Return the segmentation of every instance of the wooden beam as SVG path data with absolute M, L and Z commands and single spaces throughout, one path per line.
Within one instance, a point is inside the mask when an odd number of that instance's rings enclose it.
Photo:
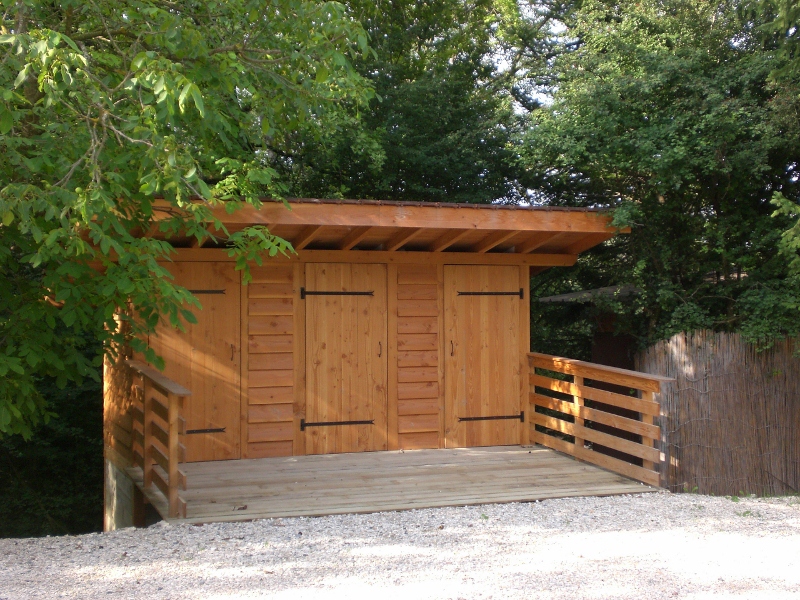
M 374 227 L 369 226 L 365 226 L 361 227 L 354 227 L 346 237 L 341 240 L 338 246 L 338 250 L 350 250 L 363 240 Z
M 573 254 L 578 254 L 587 250 L 611 238 L 613 236 L 601 233 L 599 234 L 590 234 L 585 236 L 569 245 L 565 250 L 566 253 Z
M 292 243 L 292 245 L 296 251 L 300 250 L 306 247 L 322 229 L 322 225 L 312 225 L 305 228 L 300 234 Z
M 443 204 L 429 205 L 408 205 L 400 203 L 365 203 L 289 202 L 290 209 L 278 202 L 265 201 L 259 209 L 247 204 L 228 215 L 224 205 L 212 206 L 212 215 L 227 225 L 259 225 L 268 223 L 274 225 L 325 225 L 350 227 L 363 226 L 439 229 L 527 231 L 567 231 L 575 233 L 628 233 L 629 229 L 618 230 L 610 226 L 611 218 L 607 213 L 584 209 L 476 207 Z M 175 210 L 165 201 L 154 201 L 156 221 L 174 216 L 158 210 L 162 207 Z
M 442 235 L 431 244 L 428 249 L 431 252 L 440 252 L 445 250 L 473 231 L 467 229 L 463 230 L 459 230 L 451 230 Z
M 396 234 L 385 243 L 385 251 L 390 252 L 394 252 L 410 241 L 424 230 L 421 228 L 411 228 L 402 230 Z
M 467 252 L 439 252 L 435 253 L 418 251 L 395 252 L 377 251 L 303 250 L 297 253 L 279 254 L 274 257 L 264 258 L 271 264 L 286 264 L 293 261 L 304 262 L 340 262 L 363 263 L 404 264 L 462 264 L 505 265 L 526 265 L 537 267 L 572 266 L 576 263 L 577 255 L 557 254 L 475 253 Z M 171 262 L 227 262 L 234 261 L 235 257 L 228 256 L 227 249 L 212 248 L 196 249 L 178 248 Z
M 522 254 L 527 254 L 540 247 L 550 241 L 554 240 L 563 235 L 563 233 L 553 232 L 538 232 L 522 243 L 517 245 L 515 249 L 516 252 Z
M 488 251 L 512 237 L 520 232 L 515 230 L 509 231 L 502 231 L 502 230 L 490 234 L 482 240 L 471 247 L 470 251 L 478 253 L 484 253 Z

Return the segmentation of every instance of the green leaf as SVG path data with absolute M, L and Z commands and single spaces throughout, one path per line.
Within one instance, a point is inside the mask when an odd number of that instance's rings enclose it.
M 325 65 L 321 65 L 317 68 L 316 75 L 316 79 L 315 77 L 317 83 L 322 83 L 326 81 L 329 75 L 329 71 Z
M 11 129 L 13 125 L 13 116 L 11 112 L 4 106 L 0 106 L 0 134 L 3 135 L 7 134 Z
M 193 84 L 188 82 L 183 88 L 179 96 L 178 100 L 179 110 L 183 113 L 184 111 L 185 101 L 190 91 Z
M 75 43 L 69 36 L 61 34 L 61 39 L 74 51 L 79 53 L 80 51 L 76 44 Z
M 26 65 L 19 73 L 16 78 L 14 84 L 14 88 L 18 87 L 24 83 L 27 78 L 30 69 L 30 65 Z
M 3 216 L 2 221 L 3 226 L 8 226 L 12 224 L 14 220 L 14 213 L 10 211 L 6 211 Z
M 135 56 L 131 63 L 131 68 L 134 70 L 139 70 L 142 66 L 144 62 L 148 57 L 148 52 L 141 52 Z
M 197 109 L 201 116 L 201 117 L 205 117 L 205 110 L 203 101 L 202 96 L 199 89 L 196 85 L 192 84 L 191 91 L 192 98 Z

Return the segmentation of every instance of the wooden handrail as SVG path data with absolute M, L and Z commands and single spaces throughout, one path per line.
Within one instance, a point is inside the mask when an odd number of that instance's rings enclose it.
M 528 353 L 532 366 L 572 375 L 576 375 L 600 381 L 658 393 L 662 382 L 674 381 L 673 378 L 650 374 L 572 359 L 539 353 Z
M 533 441 L 653 486 L 660 486 L 660 452 L 655 445 L 660 439 L 660 428 L 655 420 L 660 416 L 660 407 L 654 396 L 670 378 L 555 356 L 538 353 L 529 353 L 530 373 L 530 407 L 531 437 Z M 557 379 L 546 372 L 556 372 L 566 377 Z
M 145 363 L 135 360 L 126 360 L 127 365 L 142 376 L 143 388 L 143 413 L 142 417 L 143 433 L 143 455 L 142 460 L 143 484 L 145 491 L 152 490 L 153 486 L 159 489 L 167 500 L 169 518 L 186 517 L 186 505 L 178 491 L 186 489 L 186 477 L 179 467 L 179 463 L 185 460 L 185 448 L 181 442 L 181 438 L 185 433 L 185 423 L 181 415 L 183 399 L 191 395 L 191 391 L 168 378 Z

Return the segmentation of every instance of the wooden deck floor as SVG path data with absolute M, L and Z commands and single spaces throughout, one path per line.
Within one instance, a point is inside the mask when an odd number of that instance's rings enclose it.
M 275 517 L 310 516 L 537 500 L 560 497 L 613 495 L 654 491 L 653 488 L 540 446 L 526 447 L 513 446 L 463 449 L 402 451 L 308 456 L 183 464 L 189 488 L 180 495 L 187 503 L 187 518 L 169 520 L 195 523 L 245 520 Z M 162 502 L 152 498 L 157 509 Z

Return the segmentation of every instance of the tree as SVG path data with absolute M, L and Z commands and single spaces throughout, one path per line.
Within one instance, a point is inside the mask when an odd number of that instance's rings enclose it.
M 408 0 L 376 3 L 350 0 L 348 4 L 369 33 L 374 54 L 364 55 L 354 63 L 359 72 L 373 83 L 377 95 L 357 117 L 350 115 L 341 118 L 337 127 L 316 135 L 316 124 L 310 121 L 283 144 L 275 147 L 277 170 L 287 173 L 293 195 L 461 202 L 517 201 L 526 195 L 514 140 L 525 124 L 520 114 L 514 111 L 513 78 L 496 64 L 498 56 L 508 54 L 508 64 L 515 64 L 509 40 L 516 39 L 522 23 L 516 3 L 452 0 L 422 3 Z
M 754 6 L 754 10 L 759 10 L 768 15 L 760 29 L 763 34 L 775 38 L 776 53 L 781 60 L 771 73 L 771 77 L 780 91 L 784 101 L 781 106 L 786 120 L 797 123 L 797 110 L 800 93 L 798 86 L 800 79 L 800 4 L 791 0 L 767 0 Z M 780 249 L 789 262 L 792 272 L 796 277 L 800 277 L 800 205 L 790 197 L 785 196 L 780 190 L 776 190 L 771 201 L 777 208 L 774 214 L 777 217 L 788 217 L 794 221 L 793 225 L 782 234 Z
M 248 0 L 169 2 L 158 0 L 35 1 L 3 0 L 0 36 L 4 55 L 0 64 L 0 220 L 0 273 L 0 434 L 18 433 L 27 437 L 48 409 L 36 386 L 39 377 L 54 377 L 61 386 L 96 372 L 97 359 L 84 355 L 87 333 L 102 338 L 106 351 L 129 330 L 128 341 L 158 364 L 159 360 L 141 339 L 162 317 L 175 326 L 194 319 L 187 305 L 200 306 L 187 290 L 174 285 L 160 261 L 169 260 L 172 245 L 143 235 L 154 230 L 175 238 L 223 238 L 240 267 L 291 247 L 261 227 L 230 233 L 210 215 L 216 205 L 233 211 L 243 203 L 258 205 L 260 196 L 279 197 L 285 187 L 269 164 L 267 148 L 309 119 L 322 123 L 340 102 L 356 107 L 371 98 L 371 86 L 351 68 L 351 60 L 368 50 L 365 32 L 340 3 L 305 0 Z
M 779 62 L 773 42 L 759 33 L 759 24 L 735 2 L 689 2 L 681 1 L 610 2 L 589 0 L 565 17 L 565 42 L 573 47 L 554 62 L 557 87 L 551 106 L 533 113 L 524 157 L 543 199 L 553 203 L 604 206 L 614 211 L 617 224 L 634 226 L 631 234 L 614 242 L 615 253 L 588 255 L 576 269 L 564 273 L 562 287 L 595 287 L 620 283 L 634 284 L 643 293 L 609 307 L 617 312 L 619 329 L 634 333 L 646 344 L 679 331 L 705 327 L 743 331 L 750 339 L 768 345 L 771 338 L 800 333 L 796 316 L 800 287 L 788 274 L 786 260 L 777 255 L 779 231 L 788 221 L 771 218 L 770 198 L 776 189 L 795 200 L 800 192 L 796 175 L 800 138 L 797 122 L 787 118 L 786 102 L 798 103 L 770 83 L 770 74 Z

